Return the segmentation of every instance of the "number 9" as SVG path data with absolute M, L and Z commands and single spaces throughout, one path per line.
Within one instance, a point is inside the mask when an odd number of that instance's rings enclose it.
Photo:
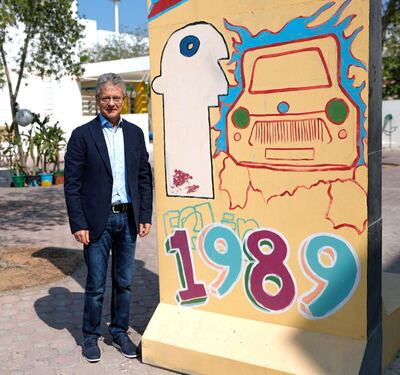
M 354 292 L 358 284 L 360 276 L 360 268 L 357 255 L 350 245 L 350 244 L 343 240 L 330 234 L 319 234 L 317 235 L 308 237 L 303 243 L 299 252 L 300 264 L 305 274 L 314 284 L 311 290 L 299 297 L 298 304 L 300 313 L 308 319 L 322 319 L 332 314 L 341 308 L 350 298 Z

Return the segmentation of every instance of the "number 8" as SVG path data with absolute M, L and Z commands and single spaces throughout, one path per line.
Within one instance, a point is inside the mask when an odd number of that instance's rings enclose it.
M 285 263 L 288 253 L 288 247 L 286 242 L 281 235 L 270 230 L 263 229 L 252 232 L 244 241 L 244 251 L 249 261 L 245 275 L 245 290 L 251 302 L 256 306 L 264 311 L 271 312 L 281 311 L 288 308 L 292 303 L 296 294 L 296 288 L 291 274 Z M 275 286 L 276 292 L 274 293 L 266 289 L 267 282 Z M 264 253 L 265 246 L 269 247 L 269 253 Z

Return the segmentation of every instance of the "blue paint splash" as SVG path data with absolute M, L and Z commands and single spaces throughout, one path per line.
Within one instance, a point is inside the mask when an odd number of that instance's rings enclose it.
M 362 29 L 362 27 L 357 28 L 350 36 L 346 37 L 344 33 L 349 26 L 355 15 L 350 15 L 338 23 L 343 12 L 352 0 L 346 0 L 338 9 L 329 20 L 319 25 L 309 27 L 309 24 L 316 20 L 320 15 L 333 6 L 336 2 L 329 2 L 312 15 L 308 17 L 299 17 L 290 21 L 279 31 L 275 33 L 268 30 L 264 30 L 254 36 L 245 27 L 233 25 L 225 20 L 225 27 L 229 30 L 237 33 L 241 41 L 234 40 L 233 46 L 235 51 L 231 58 L 230 63 L 236 63 L 236 67 L 234 73 L 237 83 L 235 86 L 229 86 L 228 95 L 220 97 L 221 118 L 214 128 L 221 132 L 216 142 L 216 152 L 217 156 L 221 151 L 227 151 L 227 141 L 226 137 L 227 121 L 227 114 L 231 106 L 236 100 L 243 90 L 242 63 L 242 56 L 248 49 L 272 45 L 278 43 L 292 42 L 312 37 L 334 34 L 339 39 L 341 61 L 340 59 L 341 85 L 353 100 L 358 108 L 360 115 L 360 136 L 358 141 L 360 154 L 357 165 L 365 164 L 363 151 L 364 147 L 363 142 L 367 135 L 364 126 L 366 118 L 365 113 L 366 106 L 361 97 L 361 93 L 365 86 L 365 81 L 359 86 L 354 86 L 354 82 L 355 78 L 348 78 L 348 69 L 352 66 L 359 67 L 366 70 L 366 65 L 352 55 L 351 48 L 353 41 Z

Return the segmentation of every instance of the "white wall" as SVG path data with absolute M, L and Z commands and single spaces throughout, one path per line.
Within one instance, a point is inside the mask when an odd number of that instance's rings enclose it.
M 76 80 L 69 77 L 64 77 L 59 81 L 48 79 L 43 80 L 38 77 L 31 76 L 25 79 L 22 83 L 17 101 L 21 109 L 25 108 L 33 112 L 38 113 L 43 117 L 48 114 L 53 122 L 59 121 L 63 129 L 68 133 L 80 119 L 82 112 L 81 95 L 79 85 Z M 3 87 L 0 91 L 0 125 L 6 123 L 10 124 L 12 122 L 7 88 Z
M 387 114 L 391 114 L 393 118 L 392 123 L 393 132 L 392 133 L 392 147 L 400 147 L 400 100 L 386 100 L 388 101 L 383 101 L 382 106 L 382 128 L 384 124 L 384 119 Z M 382 132 L 382 141 L 383 147 L 389 147 L 390 141 L 390 137 Z

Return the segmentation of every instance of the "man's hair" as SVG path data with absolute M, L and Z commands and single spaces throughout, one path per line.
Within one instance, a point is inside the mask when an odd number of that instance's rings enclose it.
M 123 93 L 125 96 L 126 94 L 126 86 L 124 80 L 118 75 L 114 73 L 106 73 L 99 76 L 96 83 L 96 96 L 100 95 L 101 88 L 105 85 L 110 83 L 115 86 L 119 85 L 122 87 Z

